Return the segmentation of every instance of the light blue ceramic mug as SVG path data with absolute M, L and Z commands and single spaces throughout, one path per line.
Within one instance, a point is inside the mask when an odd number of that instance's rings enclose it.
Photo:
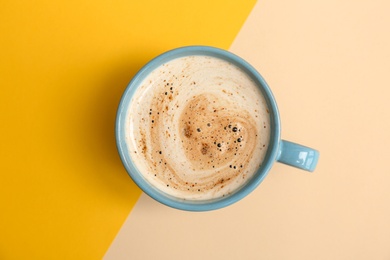
M 227 51 L 212 47 L 204 46 L 191 46 L 175 49 L 164 53 L 147 63 L 135 76 L 129 84 L 123 95 L 118 109 L 116 123 L 116 137 L 117 147 L 122 161 L 128 173 L 135 183 L 148 195 L 159 202 L 171 207 L 178 209 L 192 211 L 205 211 L 218 209 L 232 204 L 242 199 L 256 188 L 266 176 L 275 162 L 279 162 L 299 168 L 308 171 L 313 171 L 317 164 L 319 156 L 319 152 L 311 148 L 287 141 L 281 139 L 280 118 L 276 102 L 267 84 L 260 74 L 248 63 L 241 58 Z M 265 98 L 269 109 L 271 131 L 269 145 L 264 159 L 261 165 L 252 178 L 243 186 L 235 192 L 227 196 L 221 198 L 201 201 L 193 200 L 186 200 L 174 197 L 159 190 L 148 182 L 136 166 L 129 152 L 125 139 L 125 122 L 130 102 L 135 92 L 145 78 L 154 70 L 161 65 L 171 60 L 186 56 L 192 56 L 194 55 L 201 55 L 214 57 L 225 60 L 237 66 L 245 72 L 258 86 Z

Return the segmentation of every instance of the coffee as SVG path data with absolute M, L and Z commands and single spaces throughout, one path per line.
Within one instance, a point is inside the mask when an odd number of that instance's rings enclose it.
M 144 79 L 134 94 L 130 103 L 126 119 L 126 141 L 130 155 L 136 166 L 146 180 L 157 189 L 175 197 L 188 200 L 204 200 L 220 198 L 235 192 L 251 178 L 260 166 L 266 154 L 270 137 L 270 119 L 266 101 L 255 82 L 242 70 L 233 64 L 221 59 L 209 56 L 194 55 L 174 59 L 156 68 Z

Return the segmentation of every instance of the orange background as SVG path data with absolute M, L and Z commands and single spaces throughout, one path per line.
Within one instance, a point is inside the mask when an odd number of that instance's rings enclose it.
M 223 48 L 228 48 L 253 6 L 255 1 L 237 2 L 233 1 L 118 1 L 17 1 L 2 1 L 0 9 L 0 119 L 0 163 L 1 180 L 0 197 L 0 259 L 95 259 L 103 256 L 141 192 L 132 182 L 122 166 L 115 146 L 114 127 L 116 111 L 121 95 L 130 79 L 141 66 L 159 53 L 178 46 L 194 44 L 212 45 Z

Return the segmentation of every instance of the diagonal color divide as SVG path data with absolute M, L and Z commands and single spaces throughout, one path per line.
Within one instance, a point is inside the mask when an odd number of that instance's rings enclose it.
M 105 256 L 105 260 L 136 259 L 184 259 L 189 260 L 210 259 L 343 260 L 390 259 L 390 176 L 389 172 L 390 122 L 390 33 L 389 1 L 376 0 L 354 1 L 321 1 L 301 0 L 295 1 L 272 0 L 258 1 L 229 50 L 249 61 L 264 77 L 270 86 L 278 103 L 282 120 L 282 137 L 318 148 L 322 156 L 315 172 L 309 174 L 281 164 L 275 164 L 263 182 L 253 193 L 234 205 L 211 212 L 187 212 L 171 209 L 156 202 L 145 195 L 141 196 Z
M 0 171 L 2 175 L 0 194 L 0 259 L 98 259 L 103 256 L 141 193 L 129 178 L 121 164 L 115 147 L 114 126 L 116 109 L 121 95 L 129 80 L 142 65 L 157 54 L 178 46 L 196 44 L 211 45 L 227 49 L 230 45 L 256 1 L 245 1 L 137 1 L 67 1 L 59 3 L 45 0 L 34 2 L 18 0 L 4 2 L 0 9 L 0 84 L 2 91 L 0 98 L 0 119 L 2 123 L 0 130 Z

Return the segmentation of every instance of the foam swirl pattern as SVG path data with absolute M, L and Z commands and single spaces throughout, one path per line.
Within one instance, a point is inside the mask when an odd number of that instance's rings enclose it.
M 264 158 L 268 145 L 270 133 L 270 120 L 265 100 L 255 83 L 242 70 L 226 61 L 206 56 L 189 56 L 176 59 L 164 64 L 156 69 L 141 83 L 130 104 L 126 120 L 126 139 L 132 159 L 147 181 L 164 192 L 176 197 L 189 200 L 203 200 L 219 198 L 234 192 L 252 177 Z

